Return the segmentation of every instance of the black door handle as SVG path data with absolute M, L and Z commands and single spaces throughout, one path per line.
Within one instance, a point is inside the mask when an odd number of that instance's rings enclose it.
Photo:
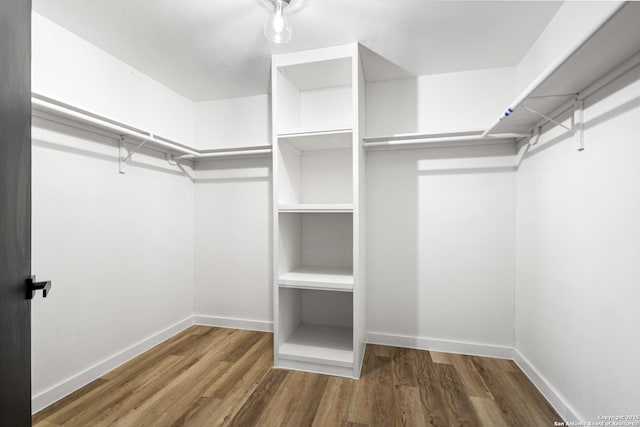
M 45 298 L 50 291 L 51 285 L 51 281 L 36 282 L 36 277 L 35 275 L 26 279 L 27 291 L 27 299 L 33 299 L 35 293 L 39 290 L 43 290 L 43 298 Z

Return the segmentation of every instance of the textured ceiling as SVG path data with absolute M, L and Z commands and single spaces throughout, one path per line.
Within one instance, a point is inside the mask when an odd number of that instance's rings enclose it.
M 558 9 L 562 2 L 494 2 L 476 1 L 468 2 L 413 0 L 292 0 L 293 40 L 285 45 L 274 45 L 265 39 L 262 32 L 266 13 L 264 0 L 92 0 L 33 0 L 34 10 L 87 40 L 190 99 L 203 100 L 269 93 L 270 54 L 336 45 L 358 41 L 369 49 L 363 57 L 366 77 L 369 81 L 410 76 L 516 65 Z

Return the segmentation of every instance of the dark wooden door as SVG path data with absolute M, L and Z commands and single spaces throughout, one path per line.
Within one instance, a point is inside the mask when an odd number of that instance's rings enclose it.
M 31 426 L 31 319 L 30 302 L 26 298 L 26 279 L 30 276 L 31 260 L 31 85 L 30 67 L 31 59 L 31 0 L 0 0 L 0 425 L 14 427 Z

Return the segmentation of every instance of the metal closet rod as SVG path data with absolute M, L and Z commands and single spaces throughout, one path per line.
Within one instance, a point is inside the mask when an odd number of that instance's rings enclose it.
M 458 142 L 491 140 L 512 139 L 522 138 L 530 136 L 529 134 L 513 133 L 501 133 L 503 134 L 475 135 L 466 135 L 452 136 L 434 137 L 414 138 L 396 139 L 392 139 L 384 141 L 367 142 L 362 143 L 366 147 L 390 146 L 395 145 L 419 145 L 433 143 Z
M 101 118 L 90 113 L 66 107 L 40 98 L 34 94 L 31 99 L 32 106 L 36 106 L 43 110 L 51 112 L 61 116 L 73 119 L 109 130 L 121 136 L 139 139 L 170 149 L 181 154 L 178 158 L 183 159 L 194 159 L 230 156 L 238 156 L 254 154 L 262 154 L 271 153 L 271 149 L 252 149 L 231 150 L 209 153 L 160 139 L 152 134 L 134 130 L 124 124 Z

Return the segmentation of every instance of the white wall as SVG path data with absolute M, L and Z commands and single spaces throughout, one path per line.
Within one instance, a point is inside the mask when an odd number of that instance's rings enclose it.
M 270 105 L 271 101 L 268 95 L 253 96 L 202 102 L 195 103 L 195 144 L 199 149 L 271 145 L 270 114 Z
M 201 162 L 197 163 L 195 191 L 195 315 L 203 317 L 215 317 L 209 321 L 214 324 L 224 324 L 224 319 L 231 318 L 252 321 L 245 326 L 268 329 L 273 317 L 271 258 L 271 157 Z
M 549 129 L 544 133 L 542 142 L 529 152 L 518 172 L 517 234 L 516 348 L 551 386 L 569 409 L 564 416 L 569 420 L 596 421 L 598 415 L 639 414 L 640 344 L 638 337 L 640 289 L 638 282 L 640 275 L 640 170 L 638 161 L 640 155 L 640 66 L 585 102 L 585 152 L 576 152 L 573 138 L 560 129 Z
M 515 230 L 515 149 L 509 145 L 492 145 L 480 147 L 439 148 L 418 150 L 372 151 L 367 154 L 367 234 L 368 272 L 367 293 L 368 329 L 372 334 L 410 337 L 409 341 L 421 338 L 489 345 L 510 346 L 514 343 L 513 306 Z M 497 68 L 367 84 L 366 95 L 367 135 L 416 132 L 431 133 L 480 130 L 486 128 L 515 95 L 515 68 Z
M 46 300 L 34 299 L 32 314 L 32 356 L 34 411 L 80 386 L 153 342 L 153 336 L 192 315 L 194 268 L 194 194 L 192 181 L 177 167 L 168 165 L 163 156 L 153 151 L 135 155 L 124 176 L 118 173 L 118 148 L 114 139 L 35 118 L 33 133 L 33 261 L 32 272 L 42 279 L 53 280 L 53 290 Z M 64 29 L 33 13 L 33 91 L 189 144 L 193 139 L 193 116 L 192 103 Z
M 373 136 L 412 132 L 435 133 L 456 132 L 485 130 L 492 121 L 501 114 L 505 107 L 515 96 L 516 68 L 508 67 L 423 76 L 415 78 L 382 82 L 366 83 L 366 135 Z
M 521 92 L 553 62 L 557 59 L 576 43 L 592 32 L 608 18 L 624 2 L 616 1 L 568 1 L 563 4 L 525 55 L 517 65 L 517 91 Z
M 193 228 L 194 209 L 193 184 L 178 168 L 172 167 L 159 155 L 135 155 L 124 176 L 118 173 L 118 149 L 114 139 L 35 119 L 33 123 L 32 222 L 32 270 L 39 278 L 53 281 L 52 293 L 45 299 L 35 298 L 32 305 L 32 359 L 34 411 L 69 392 L 91 378 L 83 376 L 82 372 L 189 317 L 193 306 L 194 249 Z
M 368 329 L 377 335 L 394 335 L 489 345 L 512 346 L 514 341 L 513 314 L 513 289 L 515 274 L 515 183 L 514 150 L 512 145 L 491 145 L 480 147 L 467 147 L 369 152 L 367 160 L 367 230 L 368 248 L 367 293 Z
M 58 25 L 34 12 L 32 16 L 32 88 L 34 92 L 130 125 L 186 145 L 194 145 L 194 106 L 191 101 L 144 75 L 137 70 Z

